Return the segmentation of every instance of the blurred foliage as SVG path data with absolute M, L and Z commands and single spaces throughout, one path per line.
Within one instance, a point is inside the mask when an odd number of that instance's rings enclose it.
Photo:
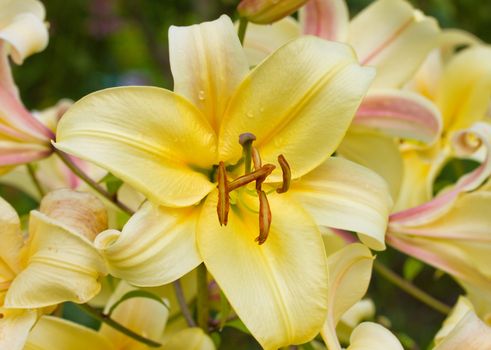
M 60 99 L 65 98 L 76 100 L 93 91 L 112 86 L 135 84 L 156 85 L 172 89 L 172 79 L 169 65 L 167 31 L 170 25 L 187 25 L 213 19 L 224 13 L 234 17 L 235 0 L 149 0 L 145 1 L 123 0 L 44 0 L 50 25 L 50 43 L 46 50 L 29 58 L 22 67 L 15 67 L 14 73 L 25 104 L 31 109 L 42 109 L 54 104 Z M 408 349 L 426 349 L 444 317 L 407 295 L 375 274 L 368 293 L 377 306 L 377 320 L 395 332 Z M 458 27 L 472 32 L 485 41 L 491 42 L 491 32 L 488 27 L 491 22 L 491 2 L 478 0 L 411 0 L 415 6 L 438 19 L 442 27 Z M 378 254 L 378 258 L 398 273 L 405 276 L 418 286 L 449 305 L 453 305 L 461 289 L 454 281 L 430 267 L 421 265 L 392 249 Z M 259 347 L 250 336 L 233 327 L 225 327 L 220 334 L 220 349 L 251 349 Z M 25 214 L 38 204 L 30 198 L 18 195 L 13 188 L 1 186 L 0 195 L 12 203 L 21 214 Z M 449 163 L 440 183 L 442 187 L 453 181 L 463 171 L 469 171 L 473 163 Z M 79 313 L 73 305 L 66 304 L 62 314 L 66 317 L 96 327 L 97 323 Z M 368 4 L 371 0 L 347 0 L 353 15 Z

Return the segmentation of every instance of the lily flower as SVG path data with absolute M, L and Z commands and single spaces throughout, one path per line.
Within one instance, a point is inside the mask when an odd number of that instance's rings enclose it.
M 40 211 L 31 211 L 28 237 L 26 242 L 21 231 L 19 219 L 14 209 L 4 200 L 0 198 L 0 232 L 2 244 L 0 246 L 0 328 L 0 349 L 21 349 L 29 331 L 42 313 L 50 313 L 57 304 L 66 301 L 81 303 L 87 302 L 99 292 L 100 288 L 99 278 L 106 273 L 102 258 L 92 244 L 95 235 L 107 227 L 107 219 L 104 206 L 98 199 L 89 194 L 64 190 L 49 193 L 42 201 Z
M 54 134 L 26 109 L 20 100 L 17 88 L 13 80 L 8 59 L 9 54 L 16 64 L 21 64 L 25 58 L 34 53 L 44 49 L 48 41 L 48 32 L 44 22 L 45 11 L 43 6 L 38 0 L 7 0 L 0 3 L 0 172 L 5 172 L 13 166 L 26 163 L 46 157 L 52 152 L 50 142 L 54 138 Z
M 383 234 L 391 202 L 384 180 L 361 166 L 339 158 L 329 158 L 341 140 L 373 76 L 372 69 L 359 66 L 351 49 L 346 45 L 328 42 L 312 37 L 298 39 L 278 50 L 251 72 L 230 18 L 223 16 L 217 20 L 188 27 L 173 27 L 169 30 L 171 67 L 175 84 L 175 92 L 153 87 L 121 87 L 96 92 L 75 103 L 63 117 L 58 127 L 56 147 L 108 170 L 150 199 L 127 223 L 121 232 L 112 230 L 101 233 L 95 242 L 106 260 L 110 273 L 138 286 L 156 286 L 166 284 L 182 276 L 203 262 L 228 299 L 238 315 L 265 349 L 270 349 L 311 340 L 318 332 L 325 319 L 328 281 L 325 253 L 318 225 L 337 227 L 358 231 L 363 239 L 376 249 L 383 249 Z
M 305 4 L 308 0 L 284 0 L 280 1 L 276 0 L 242 0 L 239 4 L 237 8 L 240 16 L 254 23 L 258 23 L 265 24 L 274 22 L 289 15 L 294 12 L 300 7 Z

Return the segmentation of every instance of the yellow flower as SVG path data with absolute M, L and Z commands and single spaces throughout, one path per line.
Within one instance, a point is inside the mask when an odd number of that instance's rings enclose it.
M 4 200 L 0 198 L 0 234 L 2 243 L 0 247 L 0 318 L 0 349 L 21 349 L 31 327 L 42 313 L 52 311 L 52 306 L 65 301 L 83 303 L 95 296 L 100 290 L 99 278 L 105 273 L 104 261 L 91 242 L 96 234 L 107 227 L 107 219 L 104 207 L 100 201 L 90 194 L 73 192 L 68 190 L 62 190 L 51 193 L 43 199 L 40 210 L 31 212 L 28 239 L 25 243 L 20 228 L 19 219 L 14 209 Z
M 56 147 L 105 168 L 147 196 L 149 200 L 130 220 L 121 232 L 110 230 L 98 235 L 96 243 L 106 260 L 111 273 L 139 286 L 163 285 L 177 279 L 203 262 L 224 292 L 239 316 L 266 350 L 308 341 L 318 333 L 326 314 L 327 282 L 326 259 L 318 224 L 362 232 L 361 238 L 376 249 L 384 249 L 383 236 L 390 202 L 385 183 L 372 172 L 343 159 L 329 157 L 341 140 L 373 76 L 373 70 L 359 66 L 351 49 L 343 44 L 331 43 L 312 37 L 301 38 L 283 47 L 250 72 L 245 56 L 230 19 L 223 15 L 219 20 L 188 27 L 171 27 L 169 34 L 171 68 L 174 76 L 175 92 L 153 87 L 127 87 L 104 90 L 90 95 L 77 102 L 63 117 L 58 127 Z M 253 159 L 254 170 L 248 168 Z

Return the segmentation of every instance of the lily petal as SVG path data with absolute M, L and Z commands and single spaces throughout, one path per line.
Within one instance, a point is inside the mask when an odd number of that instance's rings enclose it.
M 8 49 L 6 44 L 0 41 L 0 83 L 1 89 L 5 89 L 8 93 L 18 98 L 19 97 L 18 90 L 13 78 L 8 57 Z
M 293 182 L 291 188 L 291 193 L 307 210 L 316 220 L 319 225 L 359 232 L 360 239 L 373 249 L 380 250 L 385 249 L 384 237 L 387 225 L 387 219 L 392 205 L 392 201 L 388 192 L 388 187 L 385 181 L 372 171 L 357 164 L 341 158 L 331 157 L 313 171 L 302 177 L 301 181 Z
M 353 124 L 359 126 L 365 126 L 383 132 L 387 135 L 419 141 L 429 144 L 435 143 L 441 135 L 442 127 L 442 122 L 440 112 L 433 103 L 422 96 L 408 91 L 392 89 L 382 89 L 378 90 L 373 90 L 365 97 L 356 114 Z
M 37 320 L 37 312 L 33 310 L 8 310 L 0 309 L 0 313 L 4 316 L 0 320 L 0 349 L 11 350 L 19 350 L 26 349 L 24 345 L 31 329 Z
M 437 23 L 433 18 L 426 17 L 413 9 L 408 2 L 400 0 L 379 0 L 374 2 L 355 17 L 350 23 L 348 42 L 353 46 L 359 57 L 362 64 L 377 67 L 377 75 L 373 84 L 374 87 L 399 87 L 406 82 L 414 74 L 429 52 L 437 44 L 439 29 Z M 387 17 L 387 13 L 392 14 Z
M 445 68 L 442 78 L 439 83 L 438 93 L 436 101 L 442 113 L 445 130 L 450 131 L 467 128 L 475 122 L 484 118 L 488 110 L 491 93 L 491 48 L 484 46 L 476 46 L 462 51 L 454 56 L 448 63 Z
M 309 172 L 330 156 L 340 142 L 346 131 L 358 106 L 372 79 L 374 71 L 368 68 L 363 68 L 358 65 L 353 51 L 346 45 L 322 40 L 314 37 L 304 37 L 295 40 L 280 48 L 260 64 L 247 76 L 232 99 L 220 131 L 219 146 L 220 159 L 232 162 L 240 158 L 242 150 L 238 142 L 239 135 L 247 132 L 256 135 L 255 146 L 259 151 L 264 162 L 275 163 L 279 154 L 283 154 L 291 166 L 292 178 L 297 178 Z M 267 181 L 281 181 L 281 172 L 274 172 Z
M 337 338 L 335 328 L 342 315 L 364 296 L 368 288 L 372 270 L 373 258 L 368 248 L 361 244 L 355 243 L 347 246 L 332 255 L 328 257 L 329 277 L 329 294 L 327 307 L 328 311 L 327 318 L 321 331 L 323 339 L 330 349 L 342 349 Z
M 49 156 L 52 152 L 49 147 L 40 145 L 35 143 L 25 143 L 6 141 L 0 141 L 0 167 L 9 167 L 14 165 L 25 164 L 35 161 L 40 160 Z
M 170 26 L 169 31 L 169 48 L 171 69 L 174 80 L 174 91 L 184 96 L 203 112 L 213 129 L 218 132 L 219 126 L 230 97 L 249 70 L 246 57 L 238 38 L 232 22 L 228 16 L 222 15 L 218 20 L 185 27 Z
M 7 274 L 12 277 L 21 270 L 20 261 L 20 253 L 24 243 L 20 225 L 20 220 L 15 210 L 10 204 L 0 197 L 0 241 L 2 242 L 0 245 L 0 283 L 5 282 L 4 279 L 9 280 Z
M 201 207 L 190 207 L 181 209 L 163 208 L 158 208 L 147 202 L 142 207 L 127 223 L 121 232 L 114 230 L 105 231 L 97 236 L 95 244 L 105 259 L 110 273 L 131 283 L 138 286 L 157 286 L 169 283 L 179 278 L 199 265 L 202 261 L 198 253 L 195 240 L 196 223 Z
M 241 0 L 237 8 L 238 11 L 241 17 L 247 18 L 248 21 L 260 24 L 268 24 L 281 19 L 293 13 L 304 4 L 308 0 L 284 0 L 280 1 L 272 0 Z
M 216 350 L 213 342 L 209 336 L 203 332 L 202 328 L 186 328 L 186 329 L 179 331 L 176 333 L 169 336 L 168 340 L 163 344 L 162 349 L 169 350 Z
M 169 206 L 184 206 L 196 203 L 215 187 L 199 169 L 209 170 L 215 162 L 216 139 L 214 133 L 200 112 L 183 98 L 167 90 L 151 87 L 123 87 L 103 90 L 89 95 L 74 104 L 63 116 L 58 126 L 56 147 L 71 154 L 90 161 L 111 172 L 157 203 Z
M 249 199 L 257 207 L 257 201 L 244 192 L 238 195 L 237 203 L 230 209 L 227 227 L 219 225 L 216 211 L 218 199 L 218 191 L 214 191 L 207 199 L 198 223 L 197 240 L 200 253 L 208 269 L 224 292 L 237 314 L 254 336 L 265 349 L 277 349 L 282 346 L 309 342 L 319 331 L 325 319 L 326 313 L 328 276 L 322 239 L 316 225 L 308 215 L 285 194 L 272 194 L 268 196 L 272 217 L 272 222 L 268 238 L 262 245 L 258 245 L 255 239 L 259 232 L 257 212 L 244 203 Z
M 404 170 L 403 167 L 403 162 L 397 141 L 392 137 L 366 129 L 352 126 L 337 149 L 337 153 L 341 156 L 374 171 L 386 181 L 389 187 L 390 193 L 393 199 L 398 198 L 399 191 Z M 383 162 L 379 161 L 384 158 Z
M 345 42 L 348 35 L 349 15 L 347 6 L 345 0 L 309 0 L 300 11 L 300 22 L 302 26 L 304 34 L 310 35 L 314 35 L 327 40 Z
M 75 323 L 57 317 L 43 316 L 37 323 L 29 335 L 26 345 L 23 350 L 63 350 L 67 349 L 74 350 L 84 350 L 88 349 L 95 350 L 117 350 L 104 336 L 93 330 Z
M 350 339 L 350 345 L 346 350 L 377 350 L 381 349 L 388 350 L 404 350 L 398 339 L 388 330 L 381 325 L 371 322 L 362 322 L 352 333 Z
M 301 32 L 300 27 L 297 21 L 291 17 L 285 17 L 285 18 L 270 25 L 258 25 L 251 23 L 248 25 L 244 41 L 244 49 L 250 66 L 255 66 L 260 63 L 263 59 L 288 42 L 300 36 Z
M 83 236 L 70 231 L 57 221 L 37 211 L 32 211 L 30 218 L 30 235 L 25 254 L 26 266 L 11 284 L 5 299 L 5 307 L 14 308 L 38 308 L 57 304 L 66 301 L 81 303 L 88 301 L 98 293 L 100 289 L 99 278 L 105 274 L 104 262 L 90 242 Z

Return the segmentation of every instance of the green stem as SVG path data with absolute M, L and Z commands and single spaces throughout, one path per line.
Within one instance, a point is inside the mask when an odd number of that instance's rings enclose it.
M 41 197 L 44 197 L 45 193 L 36 175 L 35 170 L 32 164 L 28 163 L 30 164 L 26 164 L 29 175 L 34 185 L 39 193 Z
M 124 212 L 129 215 L 133 215 L 134 211 L 118 200 L 116 195 L 111 195 L 102 187 L 98 183 L 93 180 L 78 167 L 70 158 L 67 154 L 55 148 L 54 147 L 54 151 L 58 156 L 73 173 L 89 185 L 93 189 L 97 192 L 115 205 Z
M 451 310 L 449 306 L 441 302 L 398 275 L 381 263 L 377 261 L 374 261 L 374 270 L 380 275 L 407 293 L 433 309 L 445 315 L 449 314 Z
M 198 290 L 197 299 L 197 315 L 198 323 L 199 327 L 203 329 L 204 332 L 208 333 L 208 321 L 209 313 L 208 296 L 208 292 L 207 269 L 203 263 L 197 267 L 197 286 Z
M 86 313 L 95 319 L 99 320 L 101 322 L 106 324 L 116 330 L 139 342 L 143 343 L 149 346 L 154 348 L 162 346 L 160 343 L 147 338 L 140 335 L 127 328 L 101 312 L 93 308 L 86 304 L 74 304 L 79 308 Z
M 173 283 L 175 294 L 182 313 L 184 318 L 185 318 L 186 322 L 189 327 L 196 327 L 196 323 L 193 318 L 187 304 L 181 284 L 179 280 L 177 280 L 173 282 Z
M 238 35 L 240 42 L 243 45 L 247 27 L 248 25 L 248 20 L 245 18 L 241 17 L 239 22 Z

